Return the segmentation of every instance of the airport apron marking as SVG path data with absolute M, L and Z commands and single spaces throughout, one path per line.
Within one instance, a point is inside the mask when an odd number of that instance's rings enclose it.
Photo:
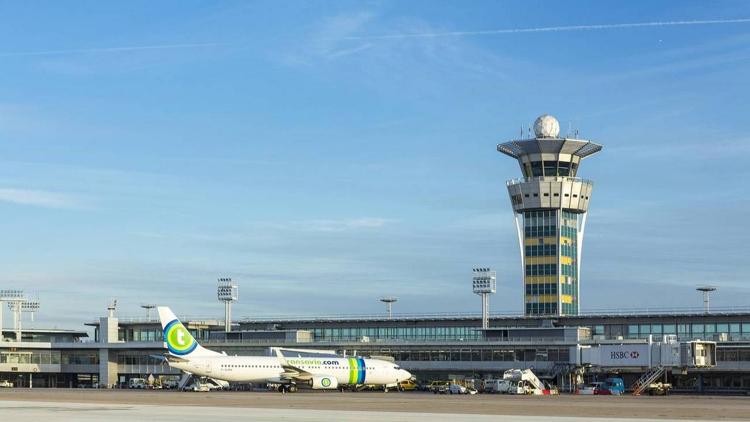
M 349 384 L 364 384 L 366 376 L 366 368 L 365 364 L 364 359 L 360 358 L 348 358 L 349 368 Z
M 187 355 L 196 349 L 197 343 L 184 326 L 179 320 L 175 319 L 166 325 L 163 331 L 163 336 L 167 344 L 169 352 L 176 355 Z

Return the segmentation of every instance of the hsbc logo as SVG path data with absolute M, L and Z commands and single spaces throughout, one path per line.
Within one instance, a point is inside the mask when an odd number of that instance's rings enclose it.
M 614 352 L 610 352 L 610 359 L 615 360 L 639 359 L 640 353 L 637 351 L 612 351 Z

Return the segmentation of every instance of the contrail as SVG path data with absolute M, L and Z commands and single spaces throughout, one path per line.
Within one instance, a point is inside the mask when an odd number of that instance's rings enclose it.
M 106 47 L 100 48 L 77 49 L 57 50 L 36 51 L 26 52 L 0 52 L 0 57 L 39 56 L 74 54 L 101 53 L 108 53 L 134 51 L 173 49 L 184 49 L 191 48 L 212 47 L 222 45 L 215 43 L 193 43 L 191 44 L 167 44 L 161 45 L 139 46 Z
M 649 27 L 676 26 L 706 25 L 727 24 L 750 23 L 750 18 L 742 18 L 738 19 L 697 20 L 683 21 L 665 21 L 630 23 L 559 26 L 528 28 L 505 29 L 474 31 L 460 31 L 428 33 L 409 33 L 371 36 L 353 36 L 343 37 L 343 39 L 358 40 L 378 40 L 412 38 L 425 38 L 459 36 L 494 35 L 524 33 L 549 32 L 578 31 L 632 28 Z

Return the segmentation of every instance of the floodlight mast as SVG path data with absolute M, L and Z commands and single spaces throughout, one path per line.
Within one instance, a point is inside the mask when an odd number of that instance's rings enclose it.
M 22 302 L 26 299 L 22 290 L 0 290 L 0 342 L 3 341 L 3 315 L 4 305 L 7 301 L 10 310 L 14 311 L 14 331 L 18 337 L 16 338 L 20 339 L 19 331 L 17 328 L 19 319 L 15 311 L 15 303 Z M 20 304 L 19 309 L 20 311 Z
M 392 307 L 393 303 L 397 302 L 398 298 L 391 296 L 386 296 L 378 299 L 386 304 L 386 311 L 388 319 L 392 319 Z
M 17 323 L 16 330 L 16 341 L 22 341 L 22 313 L 31 313 L 31 320 L 34 321 L 34 317 L 35 313 L 39 310 L 41 304 L 37 301 L 33 301 L 25 300 L 20 302 L 16 302 Z
M 474 293 L 481 296 L 482 302 L 482 329 L 486 329 L 489 328 L 489 295 L 496 293 L 496 272 L 486 267 L 472 268 L 472 285 Z
M 231 325 L 232 321 L 231 310 L 232 303 L 238 300 L 238 285 L 233 282 L 231 278 L 218 278 L 217 295 L 219 301 L 224 303 L 225 307 L 225 332 L 231 332 Z

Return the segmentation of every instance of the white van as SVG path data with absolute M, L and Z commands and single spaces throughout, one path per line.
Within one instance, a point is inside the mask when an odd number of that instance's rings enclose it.
M 526 390 L 524 386 L 524 381 L 518 382 L 511 380 L 507 380 L 504 379 L 500 380 L 492 380 L 492 382 L 485 385 L 485 392 L 491 393 L 504 394 L 526 394 Z
M 147 386 L 146 380 L 143 378 L 132 378 L 129 380 L 128 387 L 130 389 L 146 389 L 146 384 Z

